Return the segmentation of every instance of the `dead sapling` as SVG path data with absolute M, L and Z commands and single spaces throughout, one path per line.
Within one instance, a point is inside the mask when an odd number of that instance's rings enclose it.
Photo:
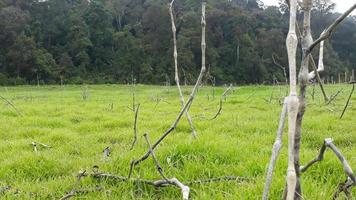
M 138 132 L 137 129 L 137 124 L 138 116 L 140 105 L 141 104 L 138 104 L 136 110 L 135 109 L 134 121 L 133 130 L 134 134 L 134 138 L 131 146 L 130 149 L 131 150 L 133 149 L 137 142 L 138 133 L 136 132 Z
M 195 97 L 199 87 L 201 85 L 202 79 L 203 78 L 206 71 L 206 59 L 205 61 L 206 43 L 205 34 L 206 24 L 205 13 L 206 3 L 204 0 L 202 3 L 202 9 L 201 24 L 202 28 L 201 49 L 202 54 L 201 59 L 202 59 L 201 66 L 201 70 L 199 75 L 189 97 L 187 101 L 178 114 L 176 118 L 172 124 L 162 135 L 152 146 L 152 149 L 154 149 L 174 130 L 175 130 L 180 121 L 182 117 L 190 107 Z M 128 176 L 130 178 L 134 167 L 140 163 L 148 158 L 150 154 L 150 151 L 148 151 L 138 159 L 136 160 L 132 160 Z
M 233 89 L 233 87 L 231 83 L 230 85 L 223 93 L 220 98 L 219 107 L 219 108 L 215 115 L 211 118 L 209 119 L 211 120 L 216 119 L 221 113 L 223 107 L 223 103 L 225 100 L 229 92 L 231 92 Z
M 177 56 L 178 58 L 177 48 L 176 29 L 173 11 L 173 6 L 174 0 L 172 0 L 170 4 L 169 5 L 169 11 L 170 15 L 173 39 L 173 54 L 174 62 L 175 76 L 175 80 L 177 87 L 179 95 L 180 102 L 182 107 L 184 107 L 185 101 L 182 90 L 180 85 L 180 81 L 179 74 Z M 192 119 L 187 109 L 185 112 L 185 114 L 186 116 L 192 132 L 192 135 L 195 139 L 196 137 L 196 133 L 195 129 L 193 125 Z

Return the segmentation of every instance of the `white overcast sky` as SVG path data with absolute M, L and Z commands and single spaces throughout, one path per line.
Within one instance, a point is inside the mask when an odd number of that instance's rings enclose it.
M 347 10 L 349 8 L 354 4 L 356 3 L 356 0 L 333 0 L 331 1 L 336 3 L 336 6 L 335 11 L 339 12 L 343 12 Z M 278 0 L 261 0 L 263 1 L 265 5 L 278 5 Z M 353 11 L 352 15 L 356 15 L 356 11 Z

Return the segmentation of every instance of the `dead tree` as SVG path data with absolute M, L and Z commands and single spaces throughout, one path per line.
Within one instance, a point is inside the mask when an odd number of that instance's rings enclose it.
M 184 98 L 180 84 L 178 65 L 177 56 L 178 58 L 177 47 L 176 28 L 174 19 L 173 10 L 173 6 L 174 0 L 172 0 L 170 4 L 169 5 L 169 9 L 172 27 L 173 43 L 173 52 L 174 62 L 175 76 L 175 80 L 178 90 L 181 106 L 184 107 L 185 102 Z M 187 109 L 185 112 L 186 117 L 191 128 L 193 137 L 196 137 L 196 131 L 195 131 L 191 117 Z
M 288 55 L 290 82 L 290 94 L 286 99 L 282 111 L 279 127 L 277 133 L 277 139 L 273 147 L 270 163 L 267 174 L 264 192 L 262 198 L 263 200 L 267 200 L 273 174 L 275 163 L 279 153 L 283 134 L 283 129 L 286 113 L 288 113 L 288 131 L 289 135 L 288 144 L 288 166 L 286 178 L 285 199 L 289 200 L 302 199 L 302 192 L 300 180 L 300 176 L 302 171 L 299 162 L 299 157 L 301 138 L 302 124 L 304 113 L 306 109 L 306 89 L 309 82 L 311 80 L 317 76 L 318 72 L 323 70 L 323 42 L 329 38 L 339 23 L 343 21 L 356 7 L 356 4 L 335 20 L 328 28 L 323 31 L 318 39 L 313 41 L 310 24 L 312 0 L 304 0 L 301 3 L 304 17 L 303 22 L 303 28 L 301 36 L 302 56 L 301 65 L 298 80 L 299 78 L 299 96 L 297 96 L 296 65 L 296 53 L 298 44 L 298 40 L 296 32 L 297 22 L 296 23 L 297 4 L 297 0 L 290 0 L 288 2 L 290 10 L 289 29 L 288 35 L 286 41 Z M 311 51 L 318 45 L 320 45 L 320 51 L 318 69 L 314 69 L 314 71 L 309 73 L 308 68 L 311 57 Z M 342 156 L 343 164 L 346 174 L 355 183 L 354 175 L 350 167 L 349 168 L 346 161 Z M 338 151 L 336 152 L 333 143 L 332 145 L 328 142 L 327 144 L 340 159 L 340 155 L 343 155 Z

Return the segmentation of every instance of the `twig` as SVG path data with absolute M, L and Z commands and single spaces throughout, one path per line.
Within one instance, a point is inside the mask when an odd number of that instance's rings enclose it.
M 178 115 L 170 128 L 164 132 L 162 136 L 152 145 L 152 149 L 154 150 L 164 139 L 166 137 L 176 128 L 182 116 L 185 112 L 187 110 L 188 110 L 194 99 L 201 82 L 206 70 L 205 63 L 205 49 L 206 45 L 205 40 L 205 28 L 206 24 L 205 19 L 205 12 L 206 2 L 203 2 L 202 5 L 202 57 L 202 65 L 200 73 L 198 77 L 195 85 L 185 105 L 178 114 Z M 130 167 L 130 170 L 128 176 L 130 178 L 133 170 L 133 167 L 145 160 L 149 157 L 151 151 L 147 151 L 143 156 L 136 160 L 132 160 Z
M 130 150 L 132 150 L 137 142 L 137 124 L 138 114 L 140 106 L 140 105 L 139 103 L 135 111 L 134 120 L 134 127 L 133 125 L 134 133 L 134 139 L 131 146 Z
M 229 91 L 230 92 L 232 89 L 232 84 L 230 84 L 230 85 L 223 93 L 220 98 L 219 108 L 215 115 L 209 120 L 211 120 L 216 119 L 221 113 L 223 105 L 223 102 Z
M 352 82 L 352 89 L 350 93 L 347 101 L 345 105 L 341 115 L 340 118 L 341 120 L 349 104 L 349 102 L 354 91 L 355 86 L 355 82 Z
M 151 153 L 152 158 L 154 161 L 155 165 L 157 169 L 157 170 L 161 176 L 161 177 L 167 181 L 168 181 L 168 180 L 164 174 L 163 175 L 163 170 L 158 161 L 156 157 L 154 152 L 153 151 L 152 146 L 149 140 L 149 137 L 147 133 L 145 133 L 144 136 L 148 145 L 150 153 Z
M 343 192 L 345 193 L 348 199 L 352 199 L 350 189 L 355 186 L 356 186 L 356 183 L 355 182 L 351 182 L 353 181 L 348 177 L 344 183 L 340 183 L 338 187 L 338 189 L 334 194 L 332 199 L 335 200 L 337 199 L 339 195 Z
M 343 91 L 343 88 L 341 88 L 341 89 L 337 91 L 334 95 L 330 95 L 332 96 L 330 97 L 328 102 L 325 104 L 328 105 Z
M 288 80 L 286 70 L 285 66 L 284 68 L 281 64 L 279 64 L 275 58 L 276 55 L 277 57 L 277 55 L 273 53 L 272 55 L 272 59 L 275 65 L 276 65 L 283 70 L 283 74 L 285 78 L 285 82 L 287 86 L 288 84 Z
M 356 3 L 352 6 L 340 16 L 326 29 L 321 33 L 320 37 L 311 44 L 306 50 L 307 54 L 311 54 L 310 53 L 314 48 L 316 46 L 322 41 L 325 40 L 331 36 L 337 26 L 353 11 L 356 7 Z
M 69 199 L 79 194 L 85 194 L 91 192 L 102 191 L 104 188 L 100 186 L 96 186 L 95 188 L 87 189 L 74 189 L 72 190 L 68 193 L 62 197 L 61 196 L 60 200 L 64 200 Z
M 15 106 L 15 105 L 8 100 L 2 96 L 0 94 L 0 99 L 1 99 L 9 105 L 15 110 L 18 115 L 22 116 L 22 114 Z

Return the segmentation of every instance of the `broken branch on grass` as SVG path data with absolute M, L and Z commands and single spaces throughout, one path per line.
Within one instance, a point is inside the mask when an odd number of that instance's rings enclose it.
M 310 167 L 316 163 L 323 160 L 326 149 L 329 148 L 332 150 L 339 160 L 343 166 L 344 171 L 349 178 L 355 183 L 356 183 L 356 179 L 350 166 L 347 161 L 342 154 L 337 148 L 334 144 L 332 139 L 330 138 L 326 138 L 328 139 L 325 139 L 323 144 L 321 148 L 318 156 L 314 159 L 308 163 L 304 166 L 301 166 L 299 170 L 302 174 L 303 173 Z
M 178 63 L 177 59 L 178 55 L 177 50 L 176 28 L 174 20 L 173 10 L 173 6 L 174 0 L 172 0 L 170 4 L 169 5 L 169 10 L 172 27 L 173 43 L 174 44 L 173 51 L 174 62 L 175 76 L 175 80 L 178 90 L 180 102 L 182 107 L 184 107 L 185 102 L 180 84 L 178 69 Z M 196 135 L 196 131 L 195 131 L 191 117 L 187 109 L 185 112 L 185 114 L 186 116 L 189 124 L 192 131 L 192 135 L 195 139 Z
M 102 191 L 104 188 L 100 186 L 96 186 L 95 188 L 87 189 L 74 189 L 72 190 L 68 193 L 59 199 L 61 200 L 65 200 L 73 197 L 80 194 L 85 194 L 91 192 Z
M 230 84 L 230 85 L 223 93 L 220 98 L 219 108 L 215 115 L 209 120 L 211 120 L 216 119 L 221 113 L 223 105 L 223 102 L 227 95 L 233 88 L 232 84 Z
M 350 93 L 347 101 L 345 105 L 341 115 L 340 118 L 341 120 L 349 104 L 349 102 L 354 91 L 355 85 L 356 82 L 351 82 L 353 86 L 352 85 L 352 89 Z
M 104 158 L 108 158 L 109 157 L 111 152 L 110 147 L 106 147 L 103 151 L 103 156 Z
M 137 124 L 138 114 L 140 106 L 140 105 L 139 103 L 135 111 L 134 120 L 134 124 L 133 128 L 134 132 L 134 139 L 132 144 L 130 150 L 132 150 L 137 142 Z
M 201 20 L 202 30 L 202 40 L 201 44 L 202 50 L 202 65 L 200 73 L 188 99 L 183 108 L 181 109 L 171 127 L 167 129 L 159 139 L 152 145 L 152 149 L 154 150 L 164 139 L 166 137 L 176 128 L 182 116 L 185 112 L 187 109 L 188 111 L 195 97 L 204 75 L 206 70 L 205 61 L 205 51 L 206 47 L 205 36 L 205 28 L 206 24 L 205 17 L 205 13 L 206 1 L 202 2 L 202 16 Z M 128 177 L 132 177 L 131 176 L 134 166 L 145 160 L 149 157 L 151 151 L 147 151 L 143 156 L 136 160 L 132 160 Z

